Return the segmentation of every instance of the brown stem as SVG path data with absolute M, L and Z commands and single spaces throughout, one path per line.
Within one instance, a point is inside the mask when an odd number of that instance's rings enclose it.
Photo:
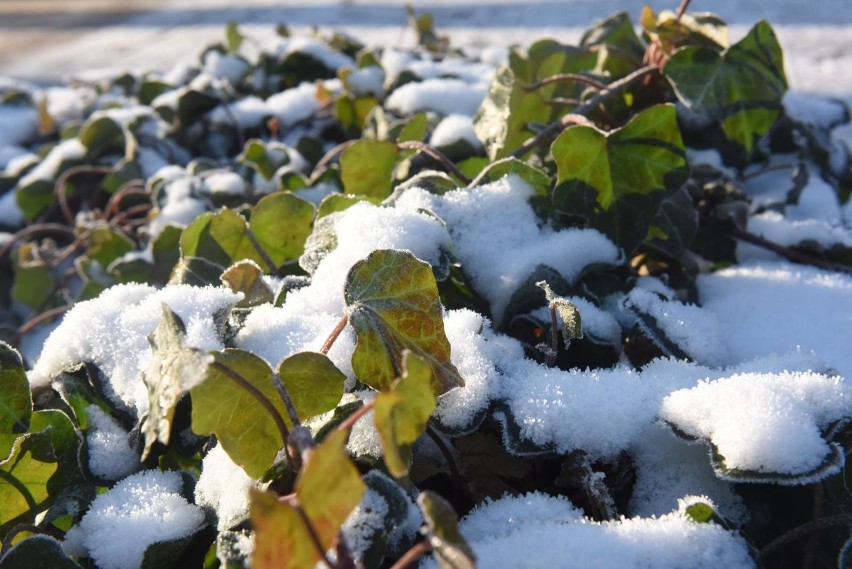
M 126 197 L 130 195 L 142 195 L 147 196 L 150 194 L 144 189 L 144 185 L 140 186 L 141 180 L 131 180 L 124 185 L 116 192 L 111 196 L 107 204 L 104 212 L 104 216 L 107 220 L 119 213 L 121 201 Z
M 763 248 L 773 252 L 787 260 L 796 263 L 804 264 L 828 270 L 840 272 L 852 273 L 852 267 L 819 259 L 800 251 L 787 247 L 783 246 L 747 231 L 736 228 L 732 230 L 732 236 L 738 239 Z
M 455 500 L 457 504 L 462 503 L 462 497 L 461 493 L 464 489 L 465 485 L 455 461 L 450 450 L 446 445 L 437 432 L 428 425 L 425 432 L 435 444 L 447 462 L 450 470 L 451 479 L 453 480 L 453 488 Z
M 841 514 L 833 516 L 827 517 L 811 521 L 790 530 L 776 538 L 762 548 L 760 550 L 758 557 L 761 561 L 772 555 L 790 543 L 799 539 L 813 532 L 844 525 L 848 526 L 852 526 L 852 515 L 848 514 Z
M 415 150 L 426 154 L 440 162 L 449 172 L 455 176 L 466 185 L 470 184 L 473 181 L 465 175 L 451 160 L 442 153 L 433 147 L 425 143 L 418 141 L 407 141 L 396 144 L 399 150 Z
M 282 440 L 282 446 L 286 446 L 289 435 L 289 431 L 283 418 L 269 399 L 258 389 L 239 374 L 222 363 L 214 361 L 210 366 L 223 374 L 249 393 L 256 399 L 273 420 L 280 435 Z
M 682 0 L 677 10 L 676 15 L 676 21 L 679 22 L 686 11 L 690 3 L 690 0 Z
M 348 323 L 348 315 L 346 313 L 338 322 L 320 349 L 320 353 L 327 355 L 333 345 Z
M 42 223 L 40 224 L 32 225 L 22 229 L 14 234 L 11 238 L 0 250 L 0 259 L 7 256 L 16 243 L 24 239 L 44 233 L 63 233 L 75 239 L 76 236 L 72 228 L 62 224 L 54 223 Z
M 608 88 L 606 84 L 586 76 L 580 74 L 568 73 L 563 73 L 550 76 L 540 81 L 524 87 L 524 91 L 532 91 L 537 90 L 544 86 L 555 83 L 562 82 L 574 82 L 590 86 L 600 91 Z
M 28 333 L 37 326 L 45 322 L 63 314 L 72 306 L 66 305 L 47 310 L 35 316 L 27 321 L 19 327 L 12 337 L 12 341 L 16 342 L 21 339 L 24 335 Z
M 582 104 L 581 99 L 571 98 L 558 97 L 556 98 L 547 99 L 543 102 L 550 105 L 565 105 L 578 106 Z
M 577 108 L 571 113 L 553 122 L 531 139 L 526 140 L 523 144 L 509 155 L 513 157 L 521 158 L 536 147 L 550 142 L 571 124 L 576 124 L 576 115 L 584 115 L 592 111 L 600 104 L 613 95 L 626 88 L 650 74 L 656 72 L 657 68 L 651 64 L 636 70 L 629 74 L 608 85 L 606 89 L 599 92 L 585 103 Z
M 392 565 L 390 569 L 404 569 L 408 567 L 422 556 L 431 552 L 432 548 L 428 541 L 421 541 L 413 546 L 401 557 Z
M 371 400 L 366 402 L 336 427 L 336 431 L 346 431 L 352 428 L 358 420 L 369 412 L 375 407 L 375 400 Z
M 66 186 L 70 178 L 78 174 L 85 173 L 100 174 L 107 175 L 113 172 L 113 168 L 108 166 L 103 166 L 81 165 L 66 170 L 57 180 L 54 187 L 54 191 L 58 204 L 63 215 L 69 225 L 74 225 L 74 215 L 69 206 L 67 200 Z

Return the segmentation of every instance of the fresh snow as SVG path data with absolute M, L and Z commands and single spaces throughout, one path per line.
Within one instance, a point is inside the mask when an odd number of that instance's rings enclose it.
M 482 144 L 477 137 L 473 127 L 472 119 L 468 116 L 460 114 L 450 114 L 443 118 L 438 124 L 432 134 L 430 140 L 430 144 L 435 147 L 440 147 L 449 146 L 456 142 L 461 141 L 467 142 L 472 148 L 477 149 L 482 147 Z
M 409 83 L 398 88 L 386 99 L 385 104 L 387 108 L 401 115 L 408 115 L 420 111 L 431 111 L 444 115 L 459 114 L 471 116 L 476 112 L 485 97 L 489 86 L 487 82 L 468 83 L 458 79 L 435 79 Z
M 123 429 L 119 423 L 95 404 L 91 404 L 86 409 L 90 423 L 86 436 L 89 470 L 96 476 L 104 480 L 113 481 L 119 480 L 133 473 L 141 467 L 139 454 L 130 447 L 129 433 Z
M 229 529 L 240 522 L 248 518 L 249 506 L 248 490 L 257 484 L 242 469 L 232 461 L 221 445 L 216 444 L 205 456 L 202 465 L 202 471 L 195 488 L 195 503 L 203 507 L 212 509 L 216 513 L 217 521 L 217 529 L 221 531 Z
M 88 554 L 100 569 L 138 569 L 141 565 L 146 550 L 151 545 L 190 537 L 204 525 L 204 514 L 200 508 L 187 502 L 181 494 L 183 482 L 180 474 L 172 471 L 164 472 L 148 470 L 127 477 L 105 493 L 96 497 L 79 524 L 67 532 L 73 544 L 83 546 L 88 550 Z

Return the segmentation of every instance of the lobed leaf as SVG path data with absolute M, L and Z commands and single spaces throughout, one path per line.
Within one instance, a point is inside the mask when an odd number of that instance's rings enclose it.
M 306 239 L 312 232 L 315 209 L 311 203 L 290 192 L 277 192 L 264 197 L 257 203 L 252 211 L 249 222 L 249 228 L 256 238 L 258 244 L 277 268 L 285 263 L 298 259 L 303 252 Z
M 358 379 L 380 391 L 388 391 L 394 379 L 403 375 L 403 351 L 407 349 L 427 362 L 433 371 L 435 379 L 435 396 L 440 395 L 456 387 L 463 386 L 464 382 L 455 366 L 450 362 L 450 345 L 444 331 L 442 311 L 436 282 L 430 265 L 408 252 L 392 250 L 377 250 L 351 267 L 346 279 L 344 294 L 349 320 L 356 333 L 356 346 L 352 358 L 353 368 Z
M 392 188 L 392 176 L 399 154 L 396 144 L 386 141 L 359 140 L 344 150 L 340 157 L 341 178 L 344 187 L 345 193 L 383 199 L 390 195 Z

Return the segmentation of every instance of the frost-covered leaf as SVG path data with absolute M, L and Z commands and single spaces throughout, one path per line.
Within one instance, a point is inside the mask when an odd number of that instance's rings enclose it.
M 244 260 L 233 265 L 224 271 L 221 276 L 221 281 L 233 291 L 243 293 L 244 298 L 235 305 L 239 308 L 245 308 L 273 302 L 274 295 L 268 284 L 262 280 L 263 273 L 262 269 L 252 261 Z
M 0 569 L 31 569 L 35 568 L 64 569 L 81 569 L 81 566 L 65 554 L 59 541 L 46 535 L 34 535 L 23 540 L 6 552 L 0 560 Z
M 252 353 L 236 349 L 211 352 L 214 361 L 207 366 L 207 378 L 190 390 L 193 405 L 192 430 L 199 434 L 215 434 L 219 442 L 234 462 L 242 467 L 251 478 L 259 479 L 273 463 L 276 455 L 285 443 L 281 427 L 287 414 L 273 383 L 272 370 L 264 360 Z M 277 418 L 268 411 L 270 407 L 277 412 Z
M 458 528 L 458 519 L 452 506 L 441 496 L 431 491 L 427 490 L 420 493 L 417 502 L 423 512 L 428 530 L 426 536 L 432 547 L 440 569 L 471 569 L 475 568 L 476 558 L 473 551 L 463 538 Z
M 391 194 L 392 184 L 392 176 L 399 154 L 396 144 L 386 141 L 360 140 L 345 149 L 340 158 L 341 177 L 346 194 L 361 195 L 383 199 Z
M 389 391 L 382 392 L 376 397 L 374 414 L 376 427 L 382 440 L 385 453 L 384 459 L 390 473 L 398 478 L 406 475 L 411 465 L 412 449 L 415 442 L 425 431 L 429 419 L 436 406 L 434 393 L 440 386 L 433 385 L 434 373 L 428 362 L 406 350 L 403 356 L 402 366 L 404 370 L 403 375 L 393 383 Z
M 771 26 L 766 21 L 759 21 L 742 40 L 720 53 L 715 49 L 704 47 L 687 47 L 674 53 L 665 66 L 664 73 L 671 83 L 680 101 L 690 109 L 721 123 L 722 129 L 729 139 L 738 142 L 750 155 L 757 140 L 768 132 L 780 113 L 782 99 L 787 89 L 787 82 L 784 72 L 782 50 Z
M 289 154 L 286 146 L 280 143 L 272 142 L 267 143 L 258 139 L 252 139 L 246 142 L 242 153 L 237 157 L 237 161 L 242 164 L 248 165 L 264 178 L 270 181 L 274 176 L 276 171 L 289 163 Z
M 347 275 L 344 293 L 350 323 L 356 331 L 357 341 L 352 363 L 355 373 L 360 380 L 380 391 L 388 391 L 393 380 L 403 374 L 403 350 L 407 349 L 429 363 L 433 370 L 436 383 L 436 396 L 463 385 L 464 381 L 450 359 L 450 344 L 445 335 L 441 306 L 435 279 L 430 265 L 407 252 L 392 250 L 377 250 L 353 266 Z
M 656 214 L 659 200 L 679 188 L 687 176 L 686 154 L 673 105 L 657 105 L 640 113 L 624 126 L 605 133 L 592 126 L 576 126 L 566 129 L 552 145 L 552 152 L 558 168 L 557 185 L 553 193 L 553 201 L 556 208 L 568 215 L 584 217 L 629 253 L 647 236 L 651 218 Z
M 32 412 L 32 402 L 29 385 L 24 367 L 23 360 L 19 352 L 4 342 L 0 342 L 0 434 L 22 433 L 28 429 Z
M 249 227 L 256 238 L 259 245 L 277 268 L 285 263 L 299 258 L 304 251 L 305 241 L 312 231 L 315 210 L 312 204 L 290 192 L 276 192 L 261 199 L 255 206 L 250 216 Z
M 580 312 L 576 306 L 566 299 L 555 294 L 552 290 L 549 284 L 545 281 L 540 281 L 535 284 L 543 290 L 551 311 L 555 311 L 558 316 L 559 326 L 566 349 L 570 346 L 571 340 L 583 338 L 583 330 Z
M 143 423 L 143 432 L 145 439 L 145 447 L 143 453 L 143 460 L 149 455 L 155 443 L 169 444 L 175 410 L 179 399 L 192 388 L 202 382 L 208 374 L 207 367 L 214 360 L 202 350 L 185 346 L 186 330 L 184 323 L 167 305 L 163 304 L 161 320 L 156 329 L 148 337 L 152 353 L 151 362 L 143 375 L 143 380 L 148 390 L 149 402 L 149 412 Z

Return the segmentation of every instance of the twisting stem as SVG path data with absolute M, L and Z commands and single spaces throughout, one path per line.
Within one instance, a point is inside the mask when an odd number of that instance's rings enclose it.
M 346 313 L 338 322 L 320 349 L 320 353 L 326 356 L 337 339 L 344 329 L 348 322 L 348 315 Z
M 788 247 L 783 246 L 747 231 L 736 228 L 732 230 L 732 236 L 739 240 L 744 241 L 771 251 L 791 262 L 809 265 L 828 270 L 841 272 L 852 273 L 852 267 L 819 259 L 807 254 Z
M 532 91 L 537 90 L 544 86 L 555 83 L 562 82 L 571 82 L 580 83 L 594 88 L 600 91 L 608 88 L 606 84 L 581 74 L 567 73 L 550 76 L 540 81 L 524 87 L 524 91 Z
M 62 315 L 72 306 L 66 304 L 65 306 L 61 306 L 42 312 L 22 324 L 17 330 L 12 337 L 12 340 L 16 342 L 33 329 L 46 321 Z
M 431 545 L 426 541 L 421 541 L 413 546 L 391 566 L 391 569 L 405 569 L 418 559 L 432 550 Z
M 433 147 L 425 143 L 418 141 L 405 141 L 397 144 L 397 148 L 401 150 L 415 150 L 426 154 L 440 162 L 449 172 L 455 176 L 465 184 L 470 184 L 472 180 L 465 175 L 450 159 Z
M 58 204 L 63 215 L 69 225 L 74 225 L 74 215 L 71 211 L 67 199 L 66 187 L 70 178 L 78 174 L 85 173 L 100 174 L 107 175 L 113 172 L 113 168 L 106 166 L 99 166 L 83 165 L 70 168 L 64 172 L 57 180 L 54 187 L 54 192 L 56 196 Z
M 813 532 L 844 525 L 848 526 L 852 526 L 852 515 L 848 514 L 841 514 L 811 521 L 792 529 L 773 540 L 762 548 L 759 553 L 759 560 L 764 560 L 768 557 L 792 542 Z
M 351 429 L 358 420 L 372 410 L 375 406 L 375 400 L 371 400 L 366 402 L 336 427 L 336 431 L 345 431 Z
M 311 173 L 310 180 L 312 182 L 316 181 L 320 174 L 325 171 L 332 162 L 336 159 L 349 147 L 358 142 L 357 138 L 352 140 L 349 140 L 338 145 L 325 154 L 316 165 Z
M 509 155 L 516 158 L 521 158 L 536 147 L 550 142 L 566 128 L 572 124 L 577 124 L 577 115 L 584 115 L 594 110 L 600 104 L 608 98 L 650 74 L 656 72 L 657 68 L 652 65 L 647 65 L 608 85 L 606 89 L 599 92 L 585 103 L 576 108 L 572 113 L 564 116 L 553 122 L 533 138 L 527 140 Z
M 74 238 L 75 236 L 74 230 L 66 225 L 55 223 L 43 223 L 26 227 L 15 233 L 9 240 L 0 250 L 0 259 L 4 258 L 9 253 L 16 243 L 24 239 L 45 233 L 62 233 Z
M 223 374 L 249 393 L 257 400 L 273 420 L 280 435 L 282 440 L 282 445 L 286 445 L 289 435 L 289 431 L 283 418 L 269 399 L 258 389 L 239 374 L 222 363 L 214 361 L 210 366 Z

